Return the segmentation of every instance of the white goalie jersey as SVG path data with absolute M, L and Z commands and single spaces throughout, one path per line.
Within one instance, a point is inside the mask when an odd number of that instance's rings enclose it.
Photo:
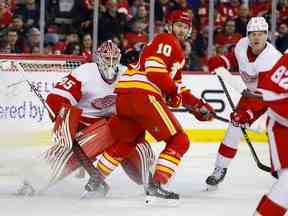
M 108 83 L 103 79 L 96 63 L 86 63 L 75 69 L 74 71 L 63 78 L 62 81 L 58 82 L 55 87 L 50 93 L 47 97 L 47 102 L 54 112 L 57 113 L 63 104 L 73 105 L 81 109 L 82 109 L 82 116 L 88 118 L 108 117 L 114 112 L 115 108 L 115 95 L 113 92 L 114 88 L 113 84 Z M 121 73 L 126 70 L 126 66 L 118 65 L 116 69 L 117 73 L 116 81 Z

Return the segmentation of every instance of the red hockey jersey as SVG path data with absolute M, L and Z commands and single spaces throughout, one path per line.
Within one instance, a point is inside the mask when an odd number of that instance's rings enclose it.
M 258 86 L 259 90 L 262 92 L 264 101 L 269 105 L 268 115 L 273 118 L 280 123 L 286 123 L 288 127 L 288 54 L 284 54 L 273 67 L 269 72 L 259 73 L 259 77 Z
M 135 91 L 141 92 L 145 91 L 151 93 L 161 95 L 171 95 L 177 92 L 176 82 L 181 81 L 182 75 L 181 69 L 182 69 L 185 63 L 185 60 L 181 45 L 175 36 L 171 34 L 167 33 L 162 33 L 157 36 L 149 43 L 145 46 L 136 65 L 129 65 L 127 71 L 121 77 L 119 81 L 116 85 L 116 92 L 128 92 Z

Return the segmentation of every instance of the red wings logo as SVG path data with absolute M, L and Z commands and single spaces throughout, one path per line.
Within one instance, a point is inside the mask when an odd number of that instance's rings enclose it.
M 106 96 L 102 98 L 97 98 L 92 101 L 91 104 L 94 108 L 99 109 L 103 109 L 113 106 L 116 102 L 116 95 L 110 95 Z
M 242 78 L 245 82 L 255 82 L 257 79 L 257 75 L 252 76 L 254 75 L 249 75 L 248 73 L 244 71 L 240 71 L 240 74 Z

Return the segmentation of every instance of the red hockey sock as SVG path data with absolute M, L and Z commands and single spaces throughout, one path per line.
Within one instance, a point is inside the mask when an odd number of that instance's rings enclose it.
M 267 195 L 263 196 L 256 210 L 261 216 L 284 216 L 287 210 L 278 204 L 272 201 Z
M 232 158 L 230 159 L 234 158 L 237 152 L 237 149 L 232 148 L 228 146 L 223 143 L 221 143 L 221 144 L 218 151 L 219 154 L 227 158 Z

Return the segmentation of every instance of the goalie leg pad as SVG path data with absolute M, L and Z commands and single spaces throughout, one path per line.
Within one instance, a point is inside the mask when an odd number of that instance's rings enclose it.
M 142 185 L 140 184 L 148 185 L 150 175 L 152 167 L 155 161 L 155 155 L 152 148 L 151 148 L 150 144 L 145 141 L 141 141 L 143 142 L 138 143 L 136 147 L 131 153 L 129 157 L 121 162 L 121 164 L 128 177 L 137 184 Z
M 97 156 L 104 152 L 104 150 L 110 146 L 114 143 L 114 140 L 111 135 L 110 130 L 110 129 L 106 120 L 104 119 L 99 119 L 99 120 L 90 126 L 78 132 L 76 136 L 76 139 L 86 154 L 90 159 L 90 160 L 95 161 Z M 77 158 L 75 154 L 72 154 L 70 160 L 69 160 L 67 165 L 69 172 L 70 173 L 79 167 L 80 165 Z
M 106 119 L 100 119 L 90 126 L 78 132 L 75 136 L 75 138 L 89 158 L 93 161 L 96 160 L 97 155 L 101 154 L 108 146 L 112 145 L 114 141 L 110 133 L 110 130 L 107 123 Z M 71 150 L 60 143 L 53 146 L 47 151 L 45 156 L 46 160 L 48 160 L 51 167 L 52 172 L 51 179 L 51 183 L 55 183 L 55 182 L 60 180 L 64 177 L 68 175 L 76 169 L 80 167 L 79 161 L 76 156 Z
M 81 116 L 82 111 L 78 108 L 73 106 L 62 106 L 56 118 L 54 126 L 53 131 L 52 137 L 54 145 L 50 148 L 44 153 L 44 157 L 48 163 L 50 167 L 51 175 L 50 183 L 52 184 L 59 179 L 65 176 L 65 168 L 72 154 L 72 147 L 74 138 L 78 129 L 79 123 Z

